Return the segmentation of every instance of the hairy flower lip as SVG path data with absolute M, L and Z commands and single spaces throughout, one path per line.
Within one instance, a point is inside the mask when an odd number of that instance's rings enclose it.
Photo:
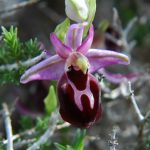
M 87 72 L 88 77 L 86 81 L 85 81 L 87 85 L 83 86 L 80 90 L 80 87 L 78 90 L 76 86 L 80 86 L 82 83 L 83 79 L 78 77 L 82 74 L 82 72 L 73 70 L 76 71 L 74 72 L 71 71 L 75 78 L 69 77 L 65 74 L 59 79 L 57 87 L 58 95 L 60 103 L 60 113 L 63 119 L 68 122 L 78 127 L 83 128 L 88 128 L 90 127 L 101 117 L 102 113 L 101 103 L 99 100 L 100 92 L 100 87 L 96 78 L 92 75 L 88 73 Z M 91 93 L 93 96 L 93 101 L 91 98 Z M 72 83 L 73 81 L 74 79 L 76 83 Z M 75 72 L 78 74 L 74 74 Z M 79 78 L 79 82 L 77 79 Z

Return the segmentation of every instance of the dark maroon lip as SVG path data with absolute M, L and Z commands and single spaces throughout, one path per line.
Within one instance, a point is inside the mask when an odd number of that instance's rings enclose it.
M 71 67 L 70 65 L 69 70 L 67 73 L 67 76 L 70 81 L 72 81 L 74 85 L 75 85 L 77 89 L 81 91 L 85 89 L 86 87 L 87 80 L 88 74 L 89 73 L 84 74 L 81 70 L 74 70 L 72 65 Z
M 101 116 L 102 111 L 100 102 L 99 97 L 100 99 L 100 89 L 98 81 L 96 80 L 94 76 L 93 76 L 87 72 L 86 74 L 83 74 L 81 70 L 74 70 L 73 67 L 71 67 L 68 72 L 63 74 L 58 83 L 57 89 L 59 102 L 60 104 L 60 113 L 63 119 L 68 122 L 75 126 L 82 128 L 88 128 L 92 126 Z M 92 108 L 91 103 L 90 101 L 92 100 L 88 95 L 88 91 L 89 89 L 92 94 L 94 99 L 94 103 Z M 75 95 L 77 91 L 83 92 L 81 95 L 81 97 L 77 99 L 75 99 Z M 83 109 L 81 111 L 79 104 L 81 104 Z M 80 103 L 76 103 L 76 101 L 80 101 Z M 74 86 L 71 85 L 73 84 Z M 86 87 L 89 86 L 91 87 Z

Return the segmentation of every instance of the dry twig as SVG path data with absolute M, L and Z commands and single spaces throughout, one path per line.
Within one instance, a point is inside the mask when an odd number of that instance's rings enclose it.
M 135 99 L 134 92 L 131 87 L 131 83 L 129 80 L 128 84 L 129 86 L 129 90 L 131 97 L 131 101 L 135 110 L 135 111 L 137 114 L 140 122 L 143 122 L 144 121 L 144 117 L 141 112 L 137 104 Z
M 8 13 L 15 10 L 28 6 L 33 4 L 39 2 L 39 0 L 30 0 L 28 1 L 24 1 L 20 3 L 12 5 L 12 6 L 8 8 L 1 11 L 0 10 L 0 14 L 4 13 Z
M 18 134 L 14 135 L 13 135 L 12 139 L 13 137 L 13 141 L 24 136 L 29 136 L 35 133 L 36 131 L 35 127 L 33 128 L 32 128 Z M 59 130 L 63 128 L 69 127 L 71 125 L 69 123 L 65 122 L 65 123 L 57 125 L 56 129 Z M 2 141 L 3 146 L 4 145 L 8 143 L 8 140 L 3 140 L 5 141 Z M 21 143 L 27 143 L 32 141 L 33 140 L 29 140 L 25 142 L 25 139 L 24 142 Z M 16 147 L 18 147 L 17 144 L 16 145 L 15 143 Z
M 53 134 L 57 126 L 57 122 L 59 117 L 58 112 L 58 111 L 54 112 L 53 112 L 50 118 L 50 123 L 49 127 L 46 131 L 40 138 L 40 139 L 28 148 L 27 150 L 34 150 L 39 149 L 41 145 L 47 142 Z
M 23 136 L 30 135 L 34 133 L 35 132 L 35 128 L 31 128 L 33 129 L 30 129 L 15 135 L 14 134 L 12 138 L 13 140 L 13 141 L 17 139 L 22 137 Z M 4 145 L 8 143 L 8 140 L 4 140 L 3 142 L 2 140 L 3 145 Z
M 1 71 L 5 70 L 9 70 L 10 71 L 14 69 L 18 69 L 20 66 L 21 65 L 22 66 L 29 67 L 35 64 L 46 57 L 46 52 L 42 52 L 40 55 L 33 58 L 25 61 L 23 62 L 21 61 L 17 63 L 4 65 L 1 65 L 0 68 Z
M 2 104 L 3 108 L 3 116 L 5 124 L 5 126 L 7 137 L 8 142 L 7 145 L 7 150 L 13 150 L 13 137 L 12 139 L 13 136 L 11 122 L 10 116 L 7 105 L 8 104 L 4 103 Z
M 28 144 L 35 142 L 36 139 L 35 138 L 33 139 L 27 139 L 20 141 L 19 140 L 16 144 L 15 142 L 14 145 L 15 150 L 20 149 L 24 146 L 26 146 Z

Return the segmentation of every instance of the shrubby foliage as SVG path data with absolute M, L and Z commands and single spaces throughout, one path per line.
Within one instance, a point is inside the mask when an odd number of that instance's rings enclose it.
M 26 67 L 21 65 L 20 61 L 26 61 L 26 60 L 36 56 L 40 53 L 39 46 L 40 46 L 36 38 L 35 39 L 31 39 L 25 42 L 21 42 L 18 37 L 18 32 L 16 27 L 11 26 L 10 29 L 6 29 L 5 27 L 2 27 L 2 38 L 0 44 L 0 73 L 1 77 L 0 80 L 0 84 L 4 84 L 9 83 L 19 84 L 21 74 L 28 68 Z M 18 66 L 17 68 L 13 69 L 9 69 L 8 65 L 14 65 L 12 64 L 17 64 Z

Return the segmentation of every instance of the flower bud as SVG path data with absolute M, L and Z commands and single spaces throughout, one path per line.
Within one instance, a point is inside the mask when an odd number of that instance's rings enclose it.
M 87 0 L 65 0 L 66 9 L 66 13 L 69 18 L 74 21 L 78 22 L 82 22 L 87 20 L 89 13 L 88 7 Z
M 101 104 L 99 103 L 100 93 L 100 88 L 98 82 L 95 78 L 94 76 L 89 73 L 84 74 L 81 70 L 75 70 L 72 65 L 67 72 L 63 74 L 58 83 L 57 89 L 59 101 L 60 103 L 60 113 L 63 119 L 68 122 L 76 126 L 84 128 L 88 128 L 93 125 L 98 118 L 101 117 L 102 110 L 101 108 Z

